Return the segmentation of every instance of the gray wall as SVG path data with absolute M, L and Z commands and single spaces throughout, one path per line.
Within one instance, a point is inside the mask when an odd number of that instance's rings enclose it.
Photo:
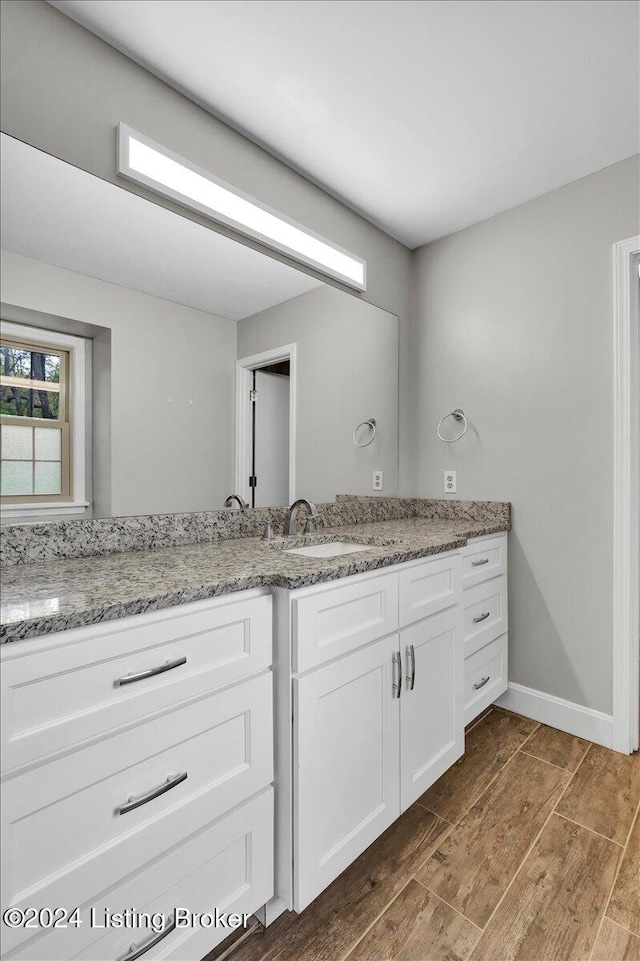
M 458 469 L 459 496 L 512 499 L 515 525 L 511 554 L 512 680 L 606 711 L 611 710 L 611 243 L 638 232 L 635 166 L 630 160 L 418 251 L 413 258 L 415 317 L 409 321 L 410 254 L 404 247 L 41 0 L 4 0 L 2 7 L 2 129 L 9 134 L 115 183 L 115 126 L 124 121 L 312 229 L 367 259 L 370 289 L 362 298 L 397 315 L 400 323 L 400 492 L 441 495 L 443 468 Z M 449 451 L 434 438 L 436 418 L 458 403 L 466 409 L 473 424 L 465 441 Z M 208 226 L 206 221 L 152 195 L 153 200 Z M 144 189 L 120 182 L 121 186 L 147 197 Z
M 217 509 L 233 488 L 236 324 L 232 321 L 7 252 L 1 252 L 2 302 L 111 330 L 110 513 L 118 515 Z M 99 449 L 110 440 L 95 430 L 94 446 Z M 94 487 L 104 478 L 94 477 Z
M 240 321 L 238 325 L 238 357 L 244 357 L 291 343 L 297 343 L 297 434 L 296 438 L 297 494 L 319 502 L 333 499 L 336 493 L 372 494 L 372 470 L 384 469 L 384 495 L 398 495 L 398 322 L 395 316 L 357 300 L 331 287 L 321 287 Z M 371 416 L 377 419 L 377 435 L 369 446 L 359 449 L 354 446 L 352 437 L 355 426 Z
M 364 295 L 351 294 L 399 316 L 401 363 L 407 365 L 410 357 L 409 328 L 410 251 L 398 242 L 267 153 L 42 0 L 3 0 L 1 7 L 2 131 L 211 228 L 210 222 L 138 186 L 116 178 L 116 124 L 123 121 L 306 226 L 367 260 L 369 289 Z M 401 486 L 410 487 L 407 433 L 411 413 L 408 381 L 405 377 L 400 387 L 401 433 Z
M 638 166 L 632 158 L 416 251 L 413 263 L 413 398 L 417 413 L 413 442 L 418 495 L 443 496 L 442 470 L 453 467 L 458 473 L 458 498 L 503 499 L 513 502 L 514 531 L 510 539 L 510 680 L 609 713 L 612 708 L 612 346 L 612 243 L 638 233 Z M 448 447 L 435 437 L 436 419 L 457 405 L 465 409 L 471 426 L 462 441 Z

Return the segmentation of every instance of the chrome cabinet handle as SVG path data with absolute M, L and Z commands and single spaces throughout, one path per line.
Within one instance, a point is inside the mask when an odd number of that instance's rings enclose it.
M 407 682 L 406 687 L 408 691 L 413 691 L 415 684 L 415 653 L 414 644 L 407 646 L 406 650 L 407 666 Z
M 128 801 L 116 808 L 116 814 L 123 815 L 159 797 L 174 788 L 187 779 L 188 775 L 186 771 L 174 776 L 170 776 L 160 785 L 141 795 L 129 797 Z
M 169 917 L 160 931 L 154 934 L 148 939 L 138 945 L 132 943 L 129 949 L 125 954 L 120 956 L 116 961 L 135 961 L 157 944 L 176 928 L 176 923 L 175 914 Z
M 489 558 L 482 558 L 484 559 L 477 560 L 472 562 L 472 566 L 475 567 L 482 566 L 489 563 Z
M 478 690 L 486 685 L 490 679 L 490 674 L 489 676 L 483 677 L 480 682 L 476 683 L 474 683 L 473 688 L 476 690 Z
M 402 662 L 400 652 L 398 651 L 393 653 L 392 662 L 393 673 L 394 679 L 397 675 L 397 682 L 395 679 L 392 684 L 392 690 L 395 698 L 397 699 L 401 697 L 402 681 Z
M 158 675 L 171 670 L 187 663 L 187 659 L 185 655 L 174 660 L 169 660 L 164 664 L 141 672 L 128 674 L 118 679 L 114 682 L 116 687 L 124 686 L 132 683 Z
M 473 618 L 473 622 L 475 623 L 479 623 L 485 620 L 490 616 L 490 613 L 491 612 L 487 611 Z

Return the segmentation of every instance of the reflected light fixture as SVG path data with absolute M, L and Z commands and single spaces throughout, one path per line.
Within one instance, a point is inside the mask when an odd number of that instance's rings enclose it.
M 215 178 L 208 172 L 153 141 L 121 122 L 118 126 L 118 174 L 173 200 L 237 231 L 357 290 L 366 290 L 366 262 L 300 226 L 225 183 Z

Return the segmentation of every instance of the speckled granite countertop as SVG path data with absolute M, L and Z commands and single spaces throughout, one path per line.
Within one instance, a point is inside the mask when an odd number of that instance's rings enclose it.
M 348 539 L 372 544 L 369 550 L 333 558 L 315 558 L 286 554 L 283 549 L 309 542 L 299 538 L 268 544 L 254 538 L 226 540 L 95 557 L 70 559 L 10 568 L 3 571 L 0 641 L 4 643 L 169 607 L 252 588 L 278 586 L 292 590 L 460 548 L 471 538 L 507 530 L 504 520 L 408 518 L 330 528 L 311 541 Z

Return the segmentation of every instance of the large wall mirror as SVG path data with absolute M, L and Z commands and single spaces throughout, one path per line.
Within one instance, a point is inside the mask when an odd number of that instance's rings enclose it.
M 372 494 L 374 471 L 383 471 L 383 494 L 398 494 L 398 322 L 395 316 L 186 218 L 2 134 L 2 303 L 3 335 L 1 401 L 3 447 L 1 468 L 4 517 L 19 519 L 25 501 L 33 516 L 46 517 L 51 504 L 74 505 L 74 516 L 107 516 L 220 509 L 232 492 L 254 506 L 282 506 L 301 496 L 317 502 L 333 500 L 336 494 Z

